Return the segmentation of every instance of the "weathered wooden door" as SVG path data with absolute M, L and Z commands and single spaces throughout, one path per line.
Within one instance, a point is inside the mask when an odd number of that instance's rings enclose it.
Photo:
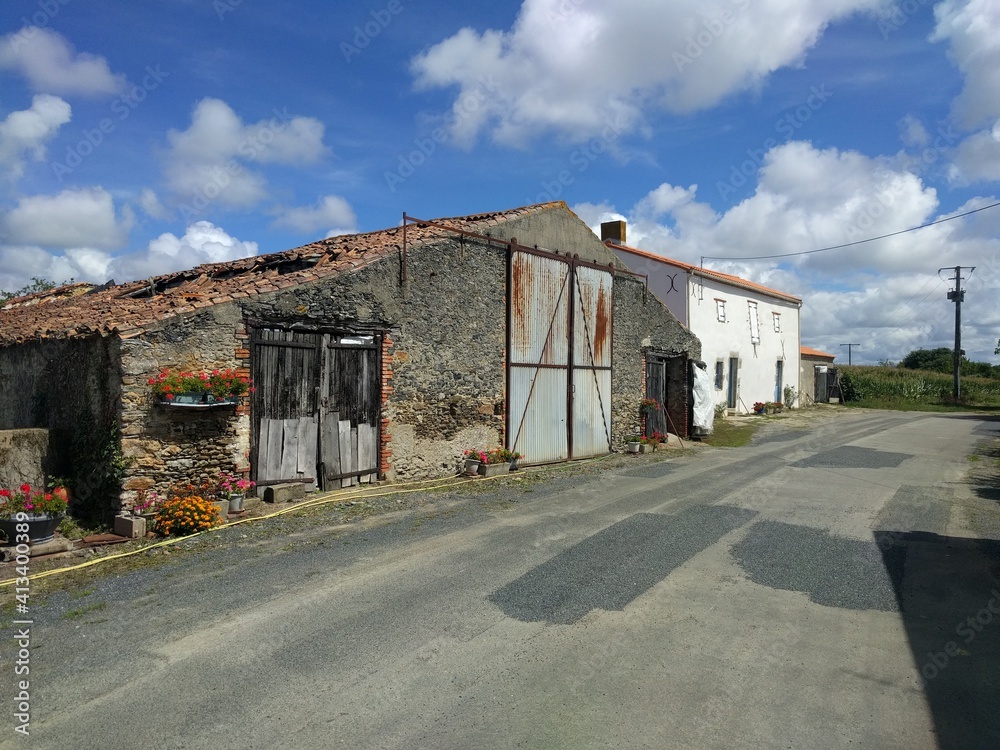
M 298 482 L 325 489 L 371 480 L 378 470 L 378 432 L 381 396 L 380 389 L 379 346 L 375 337 L 352 338 L 311 331 L 257 328 L 251 340 L 251 373 L 254 385 L 251 446 L 255 479 L 259 485 Z
M 517 246 L 511 251 L 508 329 L 508 447 L 523 454 L 525 462 L 541 463 L 602 454 L 610 451 L 611 338 L 612 275 L 609 270 Z
M 645 434 L 650 437 L 655 431 L 665 434 L 669 431 L 667 425 L 667 407 L 668 401 L 666 363 L 665 359 L 647 353 L 646 372 L 646 398 L 653 399 L 661 406 L 658 410 L 647 412 Z
M 379 463 L 379 427 L 381 400 L 381 374 L 379 362 L 379 344 L 372 336 L 329 338 L 326 343 L 326 356 L 320 403 L 321 466 L 325 489 L 341 486 L 350 486 L 357 482 L 367 483 L 377 478 Z

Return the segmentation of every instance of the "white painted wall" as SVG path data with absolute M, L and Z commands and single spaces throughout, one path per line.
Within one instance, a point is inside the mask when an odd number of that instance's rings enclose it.
M 647 275 L 649 289 L 670 311 L 682 325 L 688 326 L 687 315 L 687 281 L 688 273 L 686 269 L 672 265 L 665 261 L 655 260 L 636 253 L 611 248 L 618 258 L 633 272 Z
M 787 384 L 799 389 L 800 352 L 799 309 L 797 304 L 714 280 L 690 276 L 688 282 L 689 328 L 702 340 L 702 356 L 715 383 L 715 367 L 718 360 L 723 362 L 723 388 L 714 390 L 717 404 L 726 404 L 729 378 L 729 358 L 739 358 L 737 382 L 737 409 L 741 414 L 749 411 L 755 401 L 784 401 L 783 392 L 775 399 L 776 362 L 783 361 L 783 387 Z M 759 343 L 755 344 L 751 341 L 750 302 L 756 302 L 759 330 Z M 725 301 L 725 322 L 718 320 L 718 300 Z M 780 332 L 775 332 L 774 321 L 775 312 L 780 319 Z

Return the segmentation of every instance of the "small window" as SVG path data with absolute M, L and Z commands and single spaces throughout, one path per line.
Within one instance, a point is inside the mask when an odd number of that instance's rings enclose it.
M 719 299 L 715 299 L 716 304 L 717 308 L 717 318 L 719 322 L 726 322 L 726 317 L 725 300 Z
M 760 343 L 760 335 L 758 315 L 758 309 L 757 302 L 753 301 L 748 301 L 749 311 L 749 323 L 750 327 L 751 343 L 756 345 Z
M 723 360 L 717 360 L 715 367 L 715 390 L 722 390 L 724 385 L 724 364 Z
M 781 333 L 781 322 L 780 313 L 776 313 L 772 313 L 773 319 L 773 326 L 776 333 Z

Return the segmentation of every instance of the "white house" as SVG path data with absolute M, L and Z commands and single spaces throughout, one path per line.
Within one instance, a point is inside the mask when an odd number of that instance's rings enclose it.
M 800 298 L 729 274 L 703 268 L 624 245 L 625 222 L 602 223 L 602 240 L 631 271 L 648 276 L 648 287 L 686 327 L 702 340 L 702 357 L 714 379 L 716 404 L 724 404 L 737 413 L 750 413 L 755 402 L 786 402 L 784 387 L 789 386 L 799 392 L 800 362 Z

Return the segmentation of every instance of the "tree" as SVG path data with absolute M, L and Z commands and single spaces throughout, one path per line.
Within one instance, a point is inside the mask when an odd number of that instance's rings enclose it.
M 932 371 L 947 373 L 953 371 L 953 350 L 945 347 L 928 350 L 921 349 L 912 351 L 906 355 L 900 363 L 901 368 Z
M 72 283 L 72 279 L 63 282 L 59 284 L 48 279 L 40 277 L 32 277 L 32 282 L 17 290 L 12 292 L 0 290 L 0 306 L 11 299 L 50 290 L 56 287 Z

